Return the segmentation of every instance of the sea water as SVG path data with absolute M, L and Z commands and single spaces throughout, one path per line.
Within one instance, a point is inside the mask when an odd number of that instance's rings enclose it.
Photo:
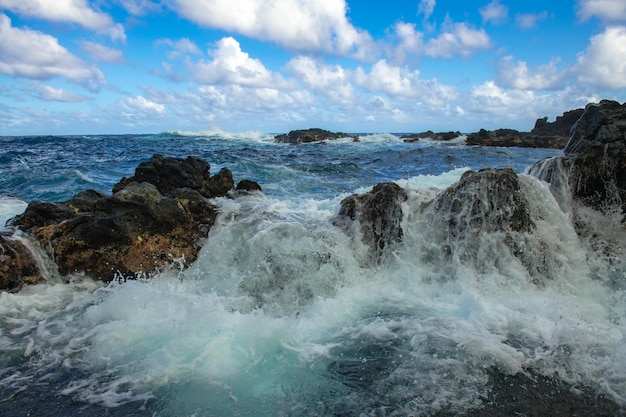
M 576 235 L 567 202 L 556 199 L 546 183 L 523 173 L 537 160 L 561 154 L 556 150 L 468 147 L 462 143 L 406 142 L 391 134 L 363 135 L 358 143 L 346 140 L 296 146 L 273 143 L 273 136 L 259 133 L 171 132 L 158 135 L 2 138 L 0 150 L 0 221 L 20 213 L 31 200 L 61 201 L 88 187 L 107 193 L 121 177 L 132 175 L 136 166 L 156 153 L 179 157 L 194 155 L 208 160 L 214 173 L 224 166 L 232 170 L 236 180 L 248 178 L 261 184 L 263 193 L 213 200 L 220 212 L 197 261 L 184 271 L 175 267 L 149 279 L 104 284 L 82 274 L 63 277 L 51 272 L 46 283 L 0 294 L 0 409 L 11 415 L 294 416 L 329 415 L 458 415 L 480 406 L 490 389 L 490 371 L 513 375 L 530 371 L 606 395 L 619 404 L 626 404 L 625 296 L 621 246 L 626 240 L 617 218 L 589 213 L 589 218 L 617 255 L 607 259 L 589 241 Z M 516 170 L 537 231 L 516 237 L 526 252 L 525 263 L 509 253 L 498 234 L 482 234 L 454 244 L 475 247 L 475 257 L 442 258 L 440 232 L 426 205 L 467 170 L 506 166 Z M 342 199 L 355 192 L 363 193 L 381 181 L 393 181 L 406 189 L 409 197 L 403 208 L 403 239 L 379 262 L 373 262 L 365 244 L 332 225 Z

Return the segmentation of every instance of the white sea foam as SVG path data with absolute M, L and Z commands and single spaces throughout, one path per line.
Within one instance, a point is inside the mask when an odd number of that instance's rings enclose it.
M 157 397 L 163 406 L 156 415 L 331 415 L 347 409 L 371 413 L 387 405 L 400 415 L 466 410 L 476 406 L 487 388 L 490 367 L 511 375 L 529 369 L 600 390 L 626 404 L 626 351 L 623 347 L 626 330 L 626 293 L 596 276 L 611 266 L 577 237 L 568 214 L 558 204 L 544 183 L 530 177 L 519 178 L 536 228 L 535 232 L 511 236 L 524 242 L 546 269 L 540 280 L 502 244 L 501 234 L 479 234 L 474 242 L 484 255 L 480 263 L 445 257 L 426 204 L 467 170 L 461 167 L 438 176 L 418 176 L 398 182 L 409 189 L 409 200 L 404 206 L 403 241 L 382 264 L 369 268 L 367 247 L 346 235 L 330 223 L 338 200 L 276 200 L 261 194 L 214 200 L 221 212 L 197 261 L 186 272 L 168 271 L 148 280 L 137 280 L 103 286 L 88 280 L 77 280 L 67 285 L 42 285 L 30 287 L 17 294 L 0 293 L 0 345 L 7 363 L 24 354 L 29 358 L 14 375 L 0 374 L 0 382 L 6 386 L 22 378 L 68 373 L 60 393 L 84 401 L 112 407 L 131 401 L 145 402 Z M 615 230 L 614 243 L 625 237 Z
M 17 198 L 10 196 L 0 196 L 0 228 L 4 227 L 7 221 L 8 220 L 18 215 L 23 213 L 27 206 L 27 203 Z

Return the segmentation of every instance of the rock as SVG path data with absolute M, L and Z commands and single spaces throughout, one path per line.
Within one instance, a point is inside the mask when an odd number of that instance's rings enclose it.
M 14 230 L 8 229 L 0 230 L 0 289 L 11 291 L 17 291 L 22 288 L 25 284 L 35 284 L 43 280 L 34 257 L 29 249 L 21 240 L 14 237 Z
M 162 194 L 169 194 L 174 188 L 189 188 L 199 191 L 204 197 L 211 198 L 226 195 L 234 186 L 232 173 L 225 167 L 215 176 L 210 176 L 210 165 L 199 157 L 189 156 L 185 159 L 167 157 L 157 154 L 148 161 L 142 163 L 135 169 L 135 175 L 129 178 L 124 178 L 114 186 L 113 191 L 115 193 L 121 190 L 131 183 L 149 182 L 157 187 Z
M 552 148 L 559 149 L 563 148 L 567 142 L 568 136 L 546 136 L 525 132 L 521 132 L 511 129 L 498 129 L 494 131 L 488 131 L 482 128 L 479 132 L 468 134 L 466 144 L 472 146 L 487 146 L 510 147 Z
M 262 190 L 261 186 L 257 183 L 253 181 L 247 179 L 243 179 L 237 184 L 236 189 L 238 191 L 251 192 L 258 191 L 262 191 Z
M 585 111 L 581 108 L 564 112 L 562 116 L 557 116 L 554 122 L 548 122 L 548 117 L 537 119 L 534 128 L 531 130 L 531 134 L 538 136 L 550 136 L 569 137 L 571 133 L 572 128 Z
M 340 132 L 336 133 L 317 128 L 312 128 L 305 130 L 295 130 L 291 131 L 287 134 L 276 135 L 274 140 L 278 143 L 299 144 L 303 143 L 320 142 L 328 140 L 334 140 L 344 138 L 351 138 L 356 142 L 359 138 Z
M 522 132 L 511 129 L 498 129 L 494 131 L 489 131 L 482 129 L 478 132 L 468 135 L 466 143 L 470 145 L 491 146 L 510 147 L 508 146 L 521 147 L 546 148 L 562 149 L 568 142 L 573 127 L 584 112 L 584 109 L 577 109 L 565 112 L 562 116 L 558 116 L 554 122 L 549 122 L 547 117 L 541 118 L 536 120 L 534 128 L 529 132 Z
M 583 114 L 573 128 L 571 137 L 564 150 L 564 156 L 546 161 L 540 161 L 530 170 L 533 174 L 553 185 L 566 186 L 571 197 L 586 206 L 602 212 L 609 212 L 617 210 L 626 215 L 626 104 L 604 100 L 597 104 L 589 104 L 585 109 Z
M 369 245 L 377 260 L 380 260 L 386 247 L 401 241 L 403 234 L 401 226 L 403 215 L 401 204 L 407 200 L 407 192 L 395 183 L 380 183 L 373 187 L 372 191 L 361 195 L 353 195 L 344 199 L 341 203 L 338 214 L 334 221 L 336 225 L 349 232 L 353 223 L 357 221 L 360 226 L 360 231 L 363 242 Z
M 428 131 L 415 134 L 409 134 L 400 136 L 401 139 L 404 139 L 404 142 L 409 143 L 416 142 L 422 139 L 430 139 L 438 141 L 449 141 L 458 137 L 462 134 L 458 131 L 440 132 L 436 133 L 430 130 Z
M 427 210 L 430 217 L 431 235 L 433 242 L 440 242 L 441 247 L 440 254 L 442 262 L 457 260 L 465 264 L 474 265 L 477 270 L 487 270 L 492 267 L 498 269 L 510 264 L 509 258 L 511 255 L 519 260 L 528 272 L 533 283 L 541 284 L 547 277 L 551 256 L 532 235 L 536 227 L 530 215 L 530 208 L 523 191 L 518 176 L 510 169 L 489 169 L 465 172 L 459 181 L 445 190 L 435 199 Z M 499 263 L 502 258 L 503 264 Z
M 173 264 L 177 267 L 183 268 L 196 259 L 202 244 L 215 220 L 217 214 L 214 206 L 207 198 L 227 195 L 234 183 L 231 171 L 225 168 L 212 177 L 209 172 L 209 164 L 199 158 L 189 157 L 185 159 L 171 158 L 155 155 L 152 159 L 139 165 L 133 177 L 123 179 L 113 188 L 114 192 L 110 197 L 93 190 L 83 191 L 66 202 L 52 203 L 33 201 L 22 214 L 10 220 L 9 225 L 19 228 L 36 237 L 45 251 L 57 264 L 61 275 L 84 272 L 96 279 L 107 281 L 120 277 L 148 276 Z M 259 185 L 251 181 L 247 186 L 253 188 Z

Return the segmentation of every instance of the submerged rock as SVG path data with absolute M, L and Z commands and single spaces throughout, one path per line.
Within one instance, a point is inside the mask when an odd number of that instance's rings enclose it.
M 115 185 L 111 197 L 92 190 L 82 192 L 65 202 L 53 203 L 33 201 L 23 214 L 10 220 L 10 224 L 36 237 L 46 252 L 57 265 L 61 275 L 84 272 L 96 279 L 107 281 L 120 277 L 148 276 L 154 272 L 172 265 L 183 268 L 196 259 L 202 244 L 215 220 L 217 213 L 209 198 L 223 196 L 234 188 L 232 173 L 224 167 L 215 177 L 210 175 L 208 163 L 192 156 L 185 159 L 156 156 L 139 165 L 132 177 L 123 179 Z
M 356 141 L 359 138 L 340 132 L 336 133 L 317 128 L 310 128 L 312 129 L 300 130 L 295 130 L 291 131 L 287 134 L 276 135 L 274 140 L 278 143 L 299 144 L 303 143 L 320 142 L 328 140 L 334 140 L 344 138 L 351 138 Z
M 378 260 L 387 246 L 401 241 L 403 233 L 401 226 L 403 216 L 401 204 L 407 200 L 407 192 L 395 183 L 379 183 L 370 192 L 360 195 L 353 195 L 344 199 L 341 203 L 339 211 L 334 223 L 347 231 L 351 230 L 353 222 L 357 221 L 360 226 L 359 230 L 363 241 L 369 245 Z

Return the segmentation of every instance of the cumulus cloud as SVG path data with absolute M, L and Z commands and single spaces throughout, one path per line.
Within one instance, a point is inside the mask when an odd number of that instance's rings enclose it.
M 469 56 L 474 53 L 491 47 L 491 40 L 483 28 L 479 30 L 471 28 L 465 23 L 455 23 L 446 25 L 450 27 L 437 37 L 429 40 L 425 46 L 424 53 L 429 56 L 436 58 L 450 58 L 456 55 Z
M 131 116 L 137 113 L 147 114 L 161 114 L 165 113 L 166 109 L 164 105 L 153 101 L 142 96 L 130 96 L 121 100 L 122 107 L 126 110 L 125 116 Z
M 499 61 L 497 68 L 497 81 L 498 85 L 503 87 L 524 90 L 554 90 L 563 88 L 567 75 L 566 71 L 560 71 L 557 67 L 558 60 L 554 60 L 547 64 L 539 67 L 533 72 L 528 67 L 526 62 L 522 61 L 515 62 L 513 56 L 506 56 Z
M 20 29 L 12 26 L 10 18 L 4 14 L 0 14 L 0 73 L 8 75 L 40 80 L 60 76 L 84 85 L 92 90 L 96 90 L 105 82 L 104 76 L 99 69 L 84 62 L 61 46 L 56 38 L 46 34 L 28 29 Z
M 348 72 L 342 67 L 338 65 L 330 66 L 319 62 L 310 57 L 302 56 L 298 56 L 291 60 L 287 65 L 287 67 L 299 81 L 316 93 L 329 97 L 335 101 L 346 103 L 351 99 L 353 91 Z
M 96 31 L 109 34 L 113 39 L 118 40 L 125 41 L 126 37 L 123 28 L 120 24 L 115 24 L 109 15 L 95 10 L 90 7 L 85 0 L 0 0 L 0 8 L 6 9 L 23 16 L 58 22 L 63 22 L 76 23 L 90 30 Z
M 398 41 L 394 49 L 393 54 L 396 60 L 401 63 L 409 56 L 417 56 L 423 52 L 424 36 L 422 32 L 416 31 L 414 23 L 397 22 L 394 26 L 394 31 Z
M 504 89 L 500 87 L 493 81 L 487 81 L 472 88 L 470 98 L 472 106 L 475 111 L 487 113 L 494 115 L 505 116 L 513 116 L 514 113 L 522 111 L 528 108 L 535 99 L 536 95 L 533 91 L 527 90 L 518 90 Z
M 525 29 L 530 29 L 536 27 L 538 22 L 547 18 L 548 16 L 547 11 L 543 11 L 539 13 L 517 14 L 515 18 L 516 23 L 520 28 Z
M 410 99 L 418 99 L 433 105 L 438 105 L 454 99 L 456 94 L 453 88 L 440 83 L 436 80 L 421 80 L 419 71 L 409 71 L 408 69 L 388 64 L 385 60 L 380 60 L 371 67 L 370 73 L 366 73 L 361 67 L 357 68 L 354 77 L 355 83 L 362 88 L 368 91 L 376 93 L 383 93 L 393 98 Z
M 579 81 L 609 90 L 617 90 L 626 88 L 626 27 L 622 26 L 617 26 L 613 27 L 609 27 L 603 32 L 591 38 L 590 43 L 586 50 L 578 56 L 577 64 L 575 69 L 578 75 Z
M 203 1 L 189 0 L 171 0 L 170 3 L 174 10 L 185 18 L 203 26 L 222 29 L 237 32 L 253 38 L 271 41 L 290 49 L 310 51 L 323 51 L 343 55 L 349 55 L 364 58 L 370 54 L 373 43 L 368 33 L 353 26 L 346 17 L 347 7 L 345 0 L 312 1 L 308 0 L 207 0 Z
M 499 0 L 494 0 L 478 10 L 482 18 L 483 22 L 487 23 L 500 24 L 507 20 L 508 12 L 508 7 L 504 5 L 500 4 Z
M 90 55 L 91 55 L 94 60 L 103 62 L 114 63 L 119 63 L 124 62 L 124 58 L 121 50 L 107 47 L 103 45 L 87 41 L 83 41 L 79 43 L 83 49 Z
M 158 2 L 154 2 L 150 0 L 117 0 L 120 5 L 128 12 L 134 15 L 144 15 L 150 12 L 158 10 L 162 7 Z
M 626 21 L 626 2 L 623 0 L 579 0 L 578 5 L 578 15 L 583 21 L 589 19 L 594 16 L 606 21 Z
M 282 77 L 269 71 L 260 60 L 251 58 L 248 53 L 242 51 L 239 42 L 231 37 L 225 37 L 217 42 L 214 50 L 210 52 L 213 59 L 210 61 L 201 60 L 197 62 L 188 61 L 188 69 L 195 80 L 203 84 L 212 85 L 216 84 L 221 85 L 229 84 L 257 88 L 270 87 L 274 88 L 284 83 Z
M 88 100 L 90 98 L 83 95 L 76 94 L 71 92 L 64 89 L 55 88 L 38 82 L 33 82 L 32 84 L 33 88 L 37 91 L 40 98 L 47 101 L 68 102 L 80 102 Z

